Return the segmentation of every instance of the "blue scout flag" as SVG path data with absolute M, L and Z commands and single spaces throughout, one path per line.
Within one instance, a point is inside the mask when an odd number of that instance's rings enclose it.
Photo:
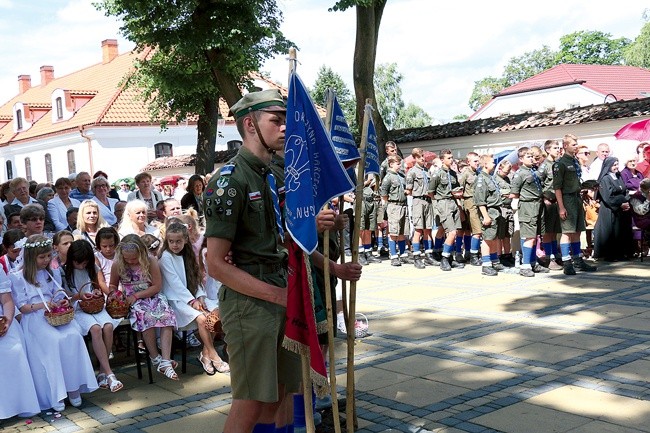
M 379 153 L 378 151 L 376 131 L 371 117 L 369 120 L 367 138 L 366 152 L 365 169 L 365 175 L 371 174 L 375 174 L 379 175 L 380 173 Z M 370 115 L 369 113 L 366 115 Z
M 330 130 L 330 134 L 336 153 L 346 169 L 355 165 L 360 159 L 360 155 L 353 137 L 351 133 L 343 112 L 334 93 L 332 91 L 332 112 Z
M 285 207 L 287 228 L 298 245 L 310 255 L 316 248 L 318 243 L 315 216 L 326 202 L 355 189 L 335 151 L 334 146 L 308 93 L 299 77 L 293 72 L 290 79 L 287 106 L 287 116 L 285 138 Z

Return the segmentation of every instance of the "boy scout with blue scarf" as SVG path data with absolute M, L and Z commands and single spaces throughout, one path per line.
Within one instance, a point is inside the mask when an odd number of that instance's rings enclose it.
M 388 224 L 389 247 L 391 262 L 391 266 L 401 266 L 402 263 L 413 263 L 408 257 L 406 250 L 406 241 L 405 232 L 407 212 L 407 201 L 405 189 L 405 181 L 404 176 L 400 169 L 401 165 L 401 158 L 397 155 L 388 156 L 388 169 L 381 183 L 380 190 L 380 195 L 384 203 L 386 203 L 386 209 Z
M 224 429 L 224 433 L 243 432 L 272 432 L 291 423 L 291 414 L 282 403 L 296 391 L 300 382 L 300 357 L 281 347 L 285 320 L 287 295 L 286 251 L 280 243 L 281 227 L 277 218 L 279 206 L 275 179 L 269 166 L 274 152 L 282 150 L 284 145 L 286 108 L 283 100 L 277 89 L 248 93 L 231 107 L 243 144 L 236 156 L 213 176 L 204 193 L 204 206 L 206 218 L 207 256 L 209 275 L 223 283 L 219 295 L 221 316 L 228 346 L 233 401 Z M 232 250 L 232 265 L 225 259 Z

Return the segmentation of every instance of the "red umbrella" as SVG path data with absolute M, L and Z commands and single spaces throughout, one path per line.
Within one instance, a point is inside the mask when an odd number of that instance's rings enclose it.
M 643 141 L 650 140 L 650 118 L 626 124 L 613 135 L 618 139 L 621 139 Z
M 178 175 L 170 175 L 163 177 L 159 180 L 162 185 L 165 185 L 169 184 L 175 187 L 176 187 L 179 179 L 183 178 L 182 176 Z

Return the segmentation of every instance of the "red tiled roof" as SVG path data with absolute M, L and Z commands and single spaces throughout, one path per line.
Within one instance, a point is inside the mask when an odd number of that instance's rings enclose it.
M 502 90 L 496 97 L 575 84 L 579 84 L 604 95 L 613 94 L 619 100 L 626 100 L 635 99 L 647 96 L 644 92 L 650 92 L 650 71 L 638 67 L 613 65 L 560 64 L 528 79 Z
M 193 166 L 196 164 L 196 154 L 186 154 L 182 155 L 158 158 L 148 164 L 141 169 L 142 172 L 148 172 L 158 170 L 173 168 L 181 168 Z M 231 150 L 215 151 L 215 164 L 227 162 L 238 153 L 236 149 L 229 149 Z

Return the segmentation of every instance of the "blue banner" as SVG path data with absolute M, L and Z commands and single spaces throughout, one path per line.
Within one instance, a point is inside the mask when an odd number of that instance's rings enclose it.
M 326 202 L 355 189 L 335 151 L 334 146 L 311 99 L 299 77 L 294 71 L 291 76 L 289 86 L 285 140 L 285 203 L 286 225 L 296 243 L 310 255 L 316 248 L 318 243 L 315 217 Z
M 343 112 L 335 95 L 333 95 L 330 134 L 336 153 L 346 169 L 355 165 L 360 159 L 360 155 L 353 137 L 351 133 Z
M 375 129 L 374 124 L 371 117 L 369 120 L 367 138 L 366 152 L 365 169 L 365 175 L 374 174 L 380 175 L 380 168 L 379 155 L 377 143 L 377 138 Z M 365 114 L 370 116 L 370 113 Z

